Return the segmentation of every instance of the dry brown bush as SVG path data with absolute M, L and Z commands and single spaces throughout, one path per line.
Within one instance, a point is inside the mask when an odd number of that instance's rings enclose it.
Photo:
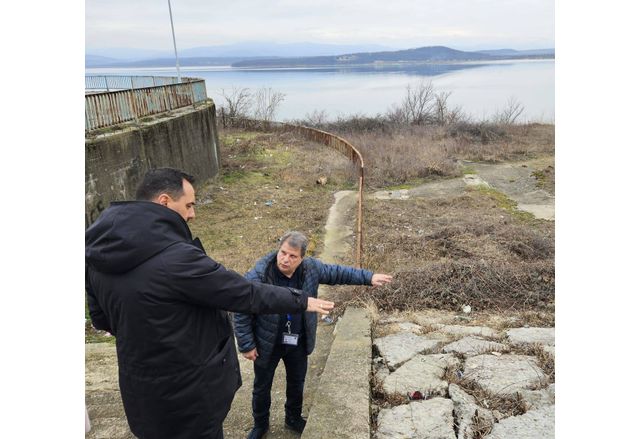
M 545 313 L 543 320 L 548 321 L 554 318 L 546 313 L 553 310 L 555 280 L 554 257 L 554 226 L 547 221 L 518 219 L 496 205 L 493 199 L 478 191 L 470 191 L 462 195 L 448 199 L 422 199 L 377 201 L 371 200 L 365 206 L 365 231 L 364 266 L 375 271 L 394 273 L 394 283 L 378 288 L 348 287 L 340 294 L 346 304 L 372 300 L 383 311 L 431 308 L 456 311 L 463 305 L 470 305 L 475 311 L 486 310 L 534 310 Z
M 354 294 L 360 298 L 374 301 L 381 310 L 404 310 L 426 308 L 457 310 L 466 303 L 476 310 L 501 309 L 527 309 L 536 308 L 545 309 L 554 305 L 554 266 L 552 261 L 524 263 L 507 263 L 466 260 L 458 261 L 433 262 L 422 268 L 396 273 L 392 284 L 373 289 L 364 287 L 356 288 Z
M 363 155 L 367 169 L 366 180 L 369 186 L 377 187 L 403 183 L 420 178 L 439 176 L 456 176 L 462 174 L 458 160 L 490 161 L 511 160 L 554 152 L 554 126 L 535 124 L 527 125 L 502 125 L 483 123 L 460 123 L 445 125 L 409 126 L 390 126 L 380 119 L 368 119 L 377 122 L 367 130 L 345 124 L 325 128 L 333 130 L 356 146 Z

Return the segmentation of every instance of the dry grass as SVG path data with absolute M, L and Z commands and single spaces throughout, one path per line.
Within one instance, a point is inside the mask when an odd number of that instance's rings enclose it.
M 475 310 L 534 310 L 541 312 L 553 311 L 555 280 L 554 257 L 554 224 L 546 221 L 515 217 L 499 206 L 490 195 L 477 191 L 470 191 L 465 194 L 451 199 L 394 201 L 369 201 L 366 205 L 364 266 L 377 271 L 395 273 L 394 283 L 378 288 L 352 287 L 342 293 L 347 303 L 359 300 L 373 300 L 382 311 L 419 309 L 427 307 L 456 311 L 463 305 L 468 304 Z
M 461 175 L 461 168 L 457 160 L 490 161 L 517 160 L 554 152 L 555 134 L 553 125 L 532 124 L 524 125 L 498 125 L 483 123 L 447 125 L 445 126 L 410 126 L 399 128 L 377 128 L 364 130 L 357 126 L 349 128 L 340 126 L 338 133 L 349 141 L 360 150 L 367 166 L 367 184 L 371 187 L 379 187 L 410 182 L 430 177 Z
M 209 256 L 231 269 L 243 274 L 252 267 L 256 260 L 276 248 L 278 238 L 288 230 L 298 230 L 306 234 L 310 239 L 308 254 L 313 256 L 322 250 L 324 227 L 329 208 L 333 202 L 333 191 L 354 185 L 349 179 L 352 172 L 350 162 L 332 149 L 295 138 L 288 134 L 276 134 L 227 130 L 220 132 L 221 174 L 198 188 L 198 202 L 196 218 L 190 225 L 194 235 L 200 237 Z M 320 176 L 328 176 L 327 185 L 319 185 L 315 182 Z

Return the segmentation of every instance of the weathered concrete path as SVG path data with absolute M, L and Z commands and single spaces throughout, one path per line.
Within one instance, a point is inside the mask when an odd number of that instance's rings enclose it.
M 125 417 L 118 386 L 116 353 L 114 345 L 105 343 L 86 344 L 85 378 L 86 382 L 85 394 L 87 406 L 93 429 L 86 437 L 92 439 L 129 439 L 134 437 L 130 432 Z M 342 191 L 335 194 L 335 201 L 330 210 L 326 226 L 324 249 L 321 259 L 326 262 L 335 263 L 348 256 L 351 250 L 349 239 L 352 234 L 351 217 L 356 200 L 354 191 Z M 253 363 L 238 354 L 243 384 L 236 395 L 229 414 L 224 423 L 225 439 L 245 439 L 253 424 L 251 405 L 251 396 L 253 384 Z M 334 335 L 334 325 L 319 321 L 316 348 L 310 357 L 304 395 L 303 416 L 307 416 L 330 350 Z M 276 371 L 272 392 L 272 401 L 269 438 L 295 438 L 300 436 L 284 427 L 285 375 L 282 364 Z M 326 298 L 332 296 L 329 288 L 321 287 L 319 295 Z
M 462 163 L 475 173 L 466 173 L 463 177 L 427 183 L 413 188 L 389 191 L 378 191 L 373 196 L 378 199 L 408 199 L 412 197 L 438 198 L 462 194 L 467 186 L 476 186 L 485 185 L 503 193 L 513 200 L 518 203 L 518 209 L 528 212 L 541 219 L 553 220 L 555 216 L 555 196 L 537 186 L 537 181 L 533 174 L 533 170 L 539 170 L 553 164 L 553 157 L 522 162 L 491 164 L 466 161 Z

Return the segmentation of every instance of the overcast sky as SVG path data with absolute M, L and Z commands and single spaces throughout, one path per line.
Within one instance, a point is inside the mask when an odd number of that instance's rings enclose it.
M 342 44 L 377 44 L 398 48 L 443 45 L 462 50 L 493 48 L 533 49 L 554 47 L 554 0 L 274 0 L 172 0 L 171 5 L 178 49 L 252 41 L 283 43 L 304 42 Z M 85 45 L 88 50 L 95 48 L 117 47 L 172 50 L 171 31 L 167 0 L 85 0 Z

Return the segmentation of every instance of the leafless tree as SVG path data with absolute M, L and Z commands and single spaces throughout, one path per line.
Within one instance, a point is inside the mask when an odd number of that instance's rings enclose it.
M 314 127 L 318 127 L 323 125 L 327 123 L 329 117 L 327 112 L 324 110 L 315 110 L 311 113 L 305 114 L 305 118 L 303 122 L 309 126 Z
M 414 86 L 408 85 L 406 89 L 406 94 L 403 100 L 399 106 L 392 106 L 387 113 L 387 117 L 393 122 L 405 124 L 419 125 L 432 122 L 434 118 L 433 112 L 436 98 L 435 92 L 432 84 L 429 80 L 428 82 L 422 82 Z
M 266 122 L 272 121 L 279 106 L 285 97 L 284 93 L 272 90 L 271 88 L 260 88 L 253 94 L 254 108 L 254 118 Z
M 513 96 L 508 99 L 506 106 L 502 109 L 495 112 L 493 119 L 494 122 L 500 124 L 510 125 L 514 124 L 519 117 L 524 111 L 524 106 Z
M 463 112 L 461 107 L 449 108 L 448 99 L 452 92 L 440 92 L 435 95 L 435 100 L 434 104 L 433 117 L 435 123 L 441 125 L 449 125 L 461 122 L 469 118 Z
M 224 89 L 222 89 L 221 94 L 225 102 L 222 106 L 227 113 L 227 116 L 232 118 L 237 117 L 246 117 L 251 106 L 252 98 L 249 88 L 238 88 L 234 87 L 228 92 Z

